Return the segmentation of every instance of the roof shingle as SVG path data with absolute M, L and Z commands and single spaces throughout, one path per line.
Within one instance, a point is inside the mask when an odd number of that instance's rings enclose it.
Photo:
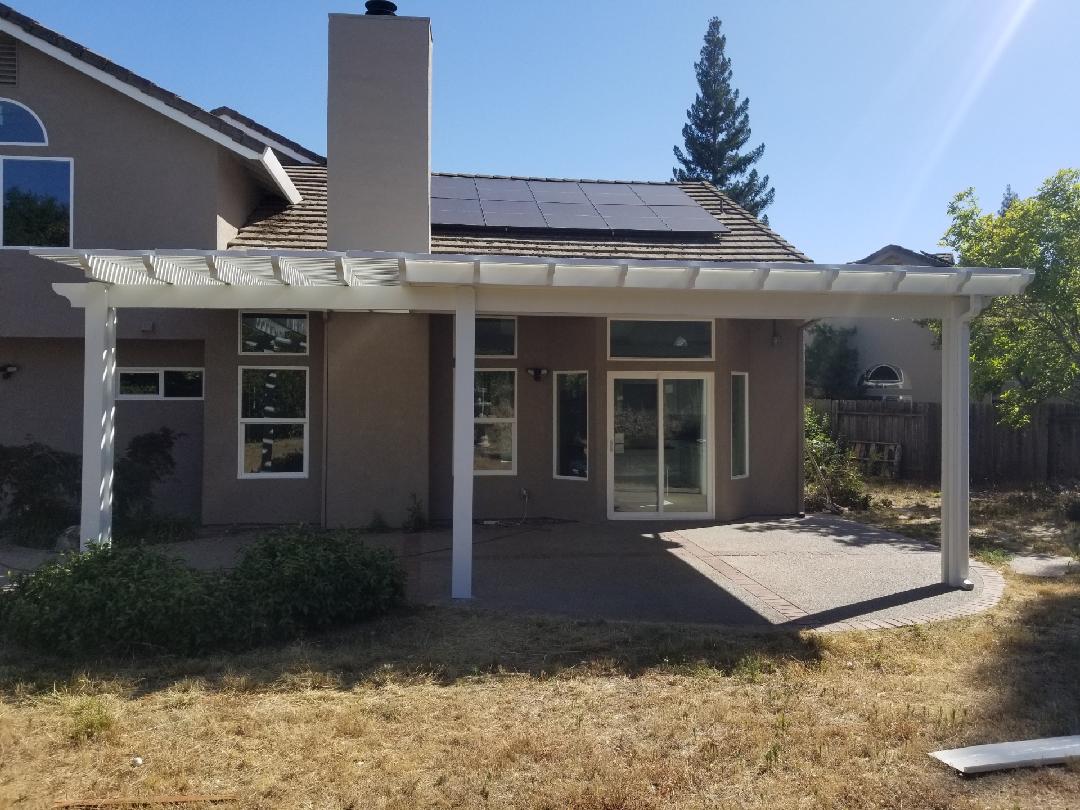
M 432 252 L 474 255 L 514 255 L 548 257 L 593 257 L 728 262 L 809 261 L 808 257 L 708 183 L 693 182 L 676 184 L 729 230 L 725 233 L 696 238 L 674 233 L 643 233 L 632 235 L 591 232 L 568 233 L 564 230 L 532 230 L 528 232 L 490 228 L 465 229 L 432 227 Z M 304 198 L 299 204 L 288 206 L 273 198 L 265 198 L 229 246 L 238 248 L 326 249 L 326 168 L 321 166 L 290 166 L 285 169 Z

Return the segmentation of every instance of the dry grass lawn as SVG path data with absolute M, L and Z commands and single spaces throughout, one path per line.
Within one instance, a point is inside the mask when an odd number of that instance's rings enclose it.
M 1080 732 L 1080 577 L 1042 582 L 1011 576 L 1006 596 L 992 612 L 969 619 L 884 632 L 831 634 L 762 633 L 516 617 L 462 609 L 419 609 L 307 643 L 217 659 L 70 663 L 33 660 L 0 649 L 0 808 L 47 808 L 54 799 L 235 792 L 241 808 L 699 808 L 1080 808 L 1080 765 L 960 778 L 926 756 L 939 747 Z

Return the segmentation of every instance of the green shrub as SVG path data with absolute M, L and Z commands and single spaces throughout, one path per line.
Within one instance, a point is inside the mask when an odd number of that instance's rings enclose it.
M 21 544 L 49 548 L 63 530 L 79 522 L 80 475 L 81 461 L 77 454 L 56 450 L 40 443 L 0 447 L 0 528 Z M 114 520 L 117 535 L 125 536 L 146 531 L 145 523 L 155 517 L 152 511 L 154 487 L 174 473 L 175 465 L 172 453 L 179 434 L 166 427 L 135 436 L 115 464 L 114 501 Z
M 828 418 L 807 405 L 804 414 L 805 447 L 804 464 L 805 494 L 805 510 L 810 511 L 822 511 L 835 506 L 861 510 L 869 508 L 871 499 L 865 488 L 865 484 L 856 459 L 851 452 L 833 439 L 830 432 Z
M 407 515 L 402 527 L 404 531 L 412 533 L 424 531 L 427 527 L 428 523 L 422 500 L 413 492 L 410 497 L 410 504 L 407 508 Z
M 404 573 L 391 552 L 364 546 L 345 534 L 299 529 L 268 534 L 245 552 L 236 568 L 225 574 L 197 572 L 151 548 L 95 547 L 87 552 L 70 554 L 33 572 L 16 577 L 14 588 L 0 593 L 0 635 L 20 645 L 65 656 L 159 652 L 191 654 L 294 638 L 381 614 L 403 601 Z
M 226 585 L 229 614 L 235 617 L 234 630 L 237 644 L 245 645 L 290 638 L 350 623 L 383 613 L 401 602 L 404 592 L 404 573 L 390 551 L 368 547 L 343 532 L 327 532 L 298 528 L 271 533 L 248 549 L 235 569 L 228 574 Z
M 64 655 L 92 653 L 113 654 L 153 651 L 192 652 L 217 643 L 218 582 L 215 576 L 193 571 L 180 562 L 157 552 L 141 548 L 125 549 L 97 546 L 86 552 L 67 555 L 32 572 L 15 577 L 15 588 L 0 594 L 0 628 L 4 636 L 24 646 Z

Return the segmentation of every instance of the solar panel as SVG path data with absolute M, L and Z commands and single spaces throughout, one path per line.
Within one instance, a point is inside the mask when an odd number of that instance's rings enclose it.
M 476 184 L 480 199 L 485 200 L 512 201 L 528 201 L 535 202 L 534 198 L 527 182 L 522 180 L 483 178 L 477 178 Z
M 659 232 L 721 232 L 727 229 L 680 188 L 673 184 L 626 183 L 492 178 L 434 175 L 431 180 L 431 218 L 433 224 L 472 227 L 506 227 Z
M 631 184 L 630 187 L 645 204 L 652 205 L 696 205 L 693 199 L 679 187 L 675 185 L 647 184 Z
M 449 177 L 436 175 L 431 177 L 431 198 L 478 199 L 475 181 L 471 178 L 461 177 Z

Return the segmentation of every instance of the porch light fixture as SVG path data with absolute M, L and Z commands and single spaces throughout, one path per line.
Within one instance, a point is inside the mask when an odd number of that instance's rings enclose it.
M 525 370 L 535 381 L 539 382 L 546 378 L 549 373 L 549 369 L 542 367 L 532 367 Z
M 20 368 L 14 364 L 6 364 L 0 368 L 0 379 L 7 380 L 11 378 Z

